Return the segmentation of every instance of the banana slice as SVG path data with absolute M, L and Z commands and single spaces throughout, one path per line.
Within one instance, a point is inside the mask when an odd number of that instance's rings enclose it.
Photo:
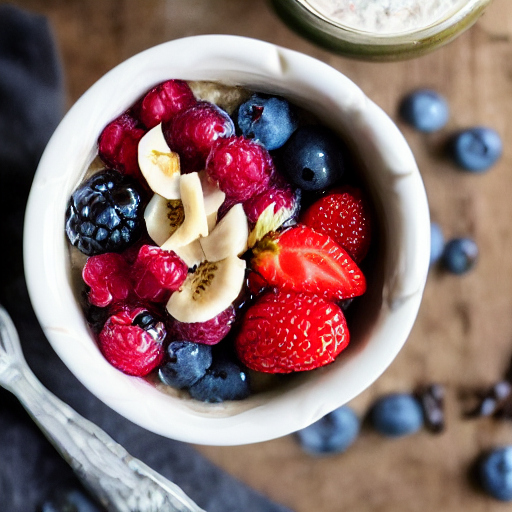
M 174 252 L 188 265 L 189 269 L 199 265 L 206 259 L 198 238 L 192 242 L 190 244 L 174 248 Z
M 208 236 L 208 224 L 205 209 L 201 183 L 197 172 L 181 175 L 180 180 L 180 193 L 184 211 L 184 220 L 170 237 L 162 244 L 161 248 L 165 250 L 174 250 L 187 245 L 202 236 Z
M 200 239 L 199 241 L 206 258 L 209 261 L 217 261 L 222 260 L 230 256 L 238 256 L 244 253 L 247 249 L 247 244 L 249 233 L 248 220 L 243 208 L 242 204 L 235 204 L 219 222 L 208 236 Z
M 200 171 L 198 174 L 202 185 L 205 207 L 209 230 L 210 233 L 217 221 L 217 214 L 220 207 L 223 203 L 225 199 L 225 193 L 219 189 L 217 185 L 213 183 L 209 180 L 205 171 Z
M 144 217 L 148 233 L 151 238 L 156 244 L 160 246 L 165 243 L 178 228 L 183 223 L 185 214 L 182 201 L 178 199 L 174 200 L 169 200 L 158 194 L 154 195 L 147 205 L 144 213 Z
M 150 188 L 155 192 L 167 199 L 180 199 L 180 162 L 179 155 L 170 149 L 165 140 L 162 130 L 162 125 L 159 124 L 147 132 L 140 140 L 138 146 L 138 161 L 140 169 Z
M 167 309 L 171 316 L 182 322 L 204 322 L 211 319 L 226 309 L 238 296 L 242 288 L 245 277 L 245 261 L 235 256 L 229 256 L 223 260 L 215 262 L 206 261 L 199 265 L 195 272 L 188 275 L 180 290 L 173 293 L 167 304 Z

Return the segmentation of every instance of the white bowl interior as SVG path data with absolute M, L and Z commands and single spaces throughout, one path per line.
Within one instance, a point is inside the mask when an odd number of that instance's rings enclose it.
M 413 156 L 404 138 L 389 117 L 346 77 L 326 64 L 302 54 L 259 41 L 233 36 L 196 36 L 166 43 L 136 55 L 110 71 L 86 92 L 68 112 L 51 139 L 39 164 L 28 203 L 25 227 L 25 263 L 28 288 L 35 311 L 47 337 L 57 354 L 84 385 L 109 406 L 132 421 L 156 433 L 186 442 L 215 445 L 232 445 L 263 441 L 288 434 L 306 426 L 361 393 L 387 368 L 407 339 L 418 311 L 428 270 L 429 248 L 429 217 L 425 191 Z M 68 252 L 64 231 L 64 217 L 68 199 L 94 157 L 97 138 L 103 127 L 154 85 L 170 78 L 190 80 L 211 80 L 280 94 L 311 111 L 349 140 L 362 164 L 364 178 L 375 202 L 382 235 L 370 280 L 370 290 L 358 305 L 351 345 L 333 364 L 291 380 L 290 384 L 270 392 L 260 393 L 240 402 L 205 404 L 161 391 L 144 379 L 127 376 L 110 366 L 100 353 L 89 331 L 70 284 Z

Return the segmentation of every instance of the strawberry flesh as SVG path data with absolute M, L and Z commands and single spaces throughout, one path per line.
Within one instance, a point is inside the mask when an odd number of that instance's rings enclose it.
M 362 272 L 344 249 L 337 244 L 328 236 L 303 225 L 298 225 L 279 233 L 272 233 L 255 246 L 252 267 L 271 285 L 284 290 L 307 293 L 318 295 L 330 300 L 338 300 L 347 299 L 361 295 L 366 291 L 366 281 Z

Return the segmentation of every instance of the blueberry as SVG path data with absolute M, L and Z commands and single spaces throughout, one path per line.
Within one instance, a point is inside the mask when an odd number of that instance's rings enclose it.
M 250 393 L 249 380 L 248 375 L 242 367 L 230 358 L 223 356 L 217 356 L 203 378 L 197 381 L 194 385 L 189 388 L 190 395 L 194 398 L 203 402 L 216 403 L 222 402 L 226 400 L 241 400 L 247 398 Z
M 159 378 L 165 384 L 180 389 L 186 389 L 193 385 L 204 376 L 212 361 L 211 346 L 187 341 L 174 341 L 169 344 L 167 351 L 168 358 L 166 362 L 159 370 Z
M 319 420 L 307 427 L 297 432 L 296 435 L 300 443 L 304 450 L 312 454 L 326 454 L 341 453 L 347 450 L 349 446 L 353 444 L 359 434 L 360 426 L 360 421 L 358 417 L 351 407 L 347 406 L 343 406 L 328 414 Z
M 41 507 L 41 512 L 100 512 L 104 510 L 97 505 L 83 492 L 79 489 L 72 489 L 68 490 L 63 490 L 56 492 L 54 496 L 43 503 Z
M 426 89 L 422 89 L 411 93 L 404 98 L 400 106 L 400 114 L 404 120 L 418 130 L 424 132 L 433 132 L 444 127 L 448 120 L 449 114 L 449 109 L 446 100 L 439 94 L 432 90 Z
M 238 126 L 243 135 L 248 138 L 255 139 L 268 150 L 274 150 L 282 147 L 296 129 L 298 124 L 296 115 L 292 107 L 289 102 L 282 98 L 273 96 L 268 97 L 256 94 L 239 107 L 237 119 Z
M 70 243 L 88 256 L 111 252 L 120 252 L 134 243 L 140 237 L 144 225 L 142 200 L 135 181 L 131 178 L 113 170 L 105 170 L 94 175 L 73 192 L 68 204 L 65 228 Z
M 282 157 L 283 170 L 288 177 L 295 185 L 304 190 L 311 191 L 323 190 L 331 186 L 341 178 L 345 171 L 345 147 L 341 140 L 331 131 L 323 127 L 310 125 L 299 128 L 294 132 L 283 148 Z
M 478 468 L 478 472 L 481 483 L 485 491 L 498 500 L 507 501 L 512 501 L 512 446 L 504 446 L 493 450 L 480 461 Z
M 456 274 L 464 274 L 473 268 L 478 258 L 478 247 L 475 241 L 469 238 L 454 238 L 446 243 L 442 257 L 444 267 L 450 272 Z
M 495 130 L 484 127 L 474 127 L 460 132 L 455 135 L 451 141 L 450 148 L 453 157 L 457 165 L 468 171 L 477 172 L 482 172 L 488 169 L 498 161 L 502 154 L 503 146 L 501 138 Z
M 378 432 L 386 436 L 393 437 L 398 437 L 412 434 L 418 431 L 424 425 L 424 418 L 422 408 L 419 402 L 413 395 L 405 393 L 397 393 L 383 396 L 377 400 L 371 409 L 370 414 L 371 423 Z
M 439 224 L 432 222 L 430 226 L 430 241 L 431 239 L 430 248 L 430 265 L 433 265 L 438 262 L 441 258 L 443 253 L 444 247 L 444 236 L 441 228 Z

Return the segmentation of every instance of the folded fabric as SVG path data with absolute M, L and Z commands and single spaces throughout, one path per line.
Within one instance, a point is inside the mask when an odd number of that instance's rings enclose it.
M 97 424 L 132 454 L 178 485 L 206 511 L 284 512 L 288 509 L 270 501 L 212 464 L 189 445 L 164 438 L 144 430 L 118 415 L 90 394 L 74 377 L 55 354 L 44 336 L 31 307 L 23 275 L 22 258 L 22 237 L 24 209 L 33 175 L 44 147 L 63 114 L 65 96 L 59 56 L 46 18 L 3 4 L 0 9 L 0 236 L 2 242 L 2 262 L 0 266 L 0 301 L 11 315 L 18 329 L 27 361 L 44 385 L 84 416 Z M 41 506 L 57 493 L 66 489 L 80 489 L 80 484 L 71 470 L 38 429 L 14 397 L 4 390 L 0 390 L 0 509 L 6 512 L 24 512 L 42 510 Z

